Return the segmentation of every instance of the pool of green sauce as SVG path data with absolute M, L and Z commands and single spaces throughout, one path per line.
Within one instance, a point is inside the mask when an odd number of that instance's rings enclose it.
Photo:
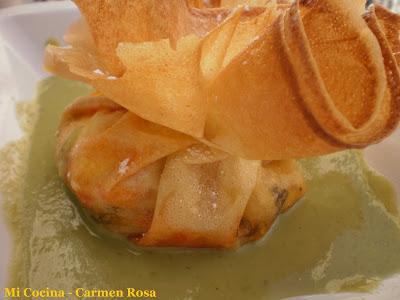
M 53 77 L 45 80 L 39 85 L 37 118 L 30 139 L 30 147 L 8 147 L 1 152 L 3 168 L 0 174 L 0 187 L 5 197 L 4 212 L 9 222 L 14 241 L 13 257 L 10 265 L 8 286 L 13 287 L 51 288 L 72 291 L 76 288 L 99 289 L 124 289 L 128 287 L 157 290 L 158 299 L 277 299 L 299 295 L 346 291 L 356 291 L 367 292 L 378 285 L 380 280 L 400 271 L 400 224 L 394 191 L 389 182 L 368 168 L 359 152 L 349 151 L 301 161 L 307 181 L 308 193 L 291 211 L 281 216 L 267 236 L 263 240 L 234 251 L 190 250 L 144 250 L 131 247 L 124 241 L 100 235 L 93 225 L 77 207 L 58 176 L 55 160 L 55 135 L 60 117 L 65 106 L 78 96 L 89 93 L 91 89 L 82 84 Z M 6 172 L 5 166 L 16 168 L 17 164 L 26 171 Z M 13 161 L 16 157 L 25 163 Z M 30 151 L 25 157 L 24 151 Z

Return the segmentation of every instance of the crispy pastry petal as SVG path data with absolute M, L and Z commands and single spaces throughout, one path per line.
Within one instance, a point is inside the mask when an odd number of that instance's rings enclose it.
M 395 97 L 398 74 L 397 66 L 388 66 L 388 58 L 384 57 L 383 51 L 387 44 L 380 42 L 361 16 L 362 10 L 343 1 L 309 1 L 295 4 L 283 15 L 256 41 L 230 63 L 221 73 L 211 88 L 210 111 L 205 130 L 205 138 L 210 141 L 243 157 L 277 159 L 324 154 L 346 148 L 364 147 L 372 143 L 376 143 L 393 131 L 393 123 L 398 123 L 398 106 L 399 98 Z
M 163 2 L 135 1 L 138 5 L 119 0 L 110 8 L 107 1 L 96 1 L 94 5 L 77 0 L 94 40 L 73 38 L 71 49 L 48 46 L 45 63 L 47 68 L 54 73 L 88 82 L 104 95 L 145 119 L 192 136 L 233 155 L 248 159 L 271 160 L 320 155 L 348 148 L 361 148 L 380 141 L 393 131 L 399 120 L 399 98 L 397 94 L 399 71 L 396 59 L 399 46 L 398 18 L 381 7 L 363 17 L 364 10 L 363 1 L 327 0 L 297 1 L 293 4 L 264 1 L 264 6 L 256 8 L 231 8 L 238 3 L 227 3 L 227 8 L 193 8 L 182 0 Z

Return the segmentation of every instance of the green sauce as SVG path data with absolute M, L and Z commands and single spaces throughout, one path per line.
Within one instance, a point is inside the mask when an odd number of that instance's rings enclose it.
M 132 247 L 124 241 L 97 234 L 98 232 L 75 205 L 58 176 L 54 156 L 55 134 L 60 116 L 65 106 L 77 96 L 89 93 L 90 89 L 82 84 L 57 78 L 49 78 L 40 83 L 37 113 L 24 118 L 26 124 L 36 123 L 28 138 L 7 147 L 1 151 L 0 187 L 6 199 L 5 212 L 14 236 L 14 250 L 9 275 L 9 286 L 20 287 L 63 289 L 68 292 L 80 288 L 116 289 L 120 288 L 155 289 L 159 299 L 274 299 L 305 294 L 345 291 L 368 291 L 377 286 L 381 279 L 400 271 L 400 225 L 394 191 L 389 183 L 368 168 L 359 152 L 349 151 L 302 161 L 307 181 L 308 191 L 306 197 L 288 213 L 282 216 L 271 231 L 262 241 L 231 251 L 169 249 L 145 250 Z M 33 122 L 35 114 L 38 122 Z

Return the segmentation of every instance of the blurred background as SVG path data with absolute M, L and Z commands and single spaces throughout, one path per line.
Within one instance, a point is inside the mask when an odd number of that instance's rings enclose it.
M 381 2 L 388 7 L 398 12 L 400 11 L 400 1 L 398 0 L 381 0 L 383 1 L 379 1 Z M 372 1 L 371 1 L 369 2 L 374 2 Z
M 50 1 L 48 0 L 0 0 L 0 8 L 3 8 L 11 6 L 23 4 L 35 2 L 41 2 Z M 50 0 L 53 1 L 64 1 L 62 0 Z

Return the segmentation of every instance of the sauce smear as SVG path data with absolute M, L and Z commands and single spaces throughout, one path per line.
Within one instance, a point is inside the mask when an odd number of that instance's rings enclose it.
M 10 267 L 8 287 L 30 287 L 36 289 L 61 289 L 72 292 L 77 288 L 98 289 L 122 289 L 131 288 L 156 290 L 159 299 L 275 299 L 306 294 L 346 291 L 368 291 L 377 286 L 380 280 L 400 271 L 400 224 L 394 191 L 390 184 L 367 167 L 359 151 L 349 151 L 301 161 L 306 176 L 308 189 L 306 196 L 289 213 L 282 215 L 269 234 L 260 242 L 245 246 L 235 251 L 222 251 L 179 249 L 136 249 L 123 240 L 106 235 L 81 211 L 72 195 L 67 191 L 58 175 L 55 160 L 55 135 L 60 117 L 65 106 L 78 96 L 87 94 L 92 90 L 83 84 L 52 77 L 40 83 L 37 104 L 27 104 L 22 111 L 32 111 L 28 107 L 37 107 L 36 113 L 24 114 L 21 120 L 30 133 L 25 139 L 14 143 L 0 151 L 0 188 L 5 198 L 5 215 L 9 222 L 14 241 L 13 257 Z

